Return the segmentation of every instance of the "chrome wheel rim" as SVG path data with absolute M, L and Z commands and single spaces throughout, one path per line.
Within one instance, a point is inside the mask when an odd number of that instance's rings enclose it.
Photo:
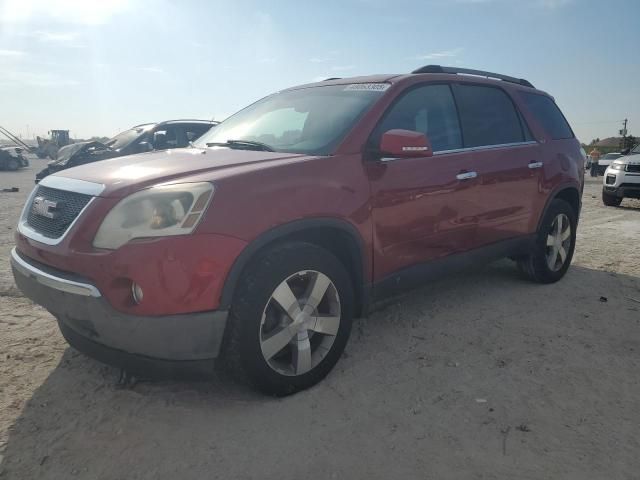
M 303 375 L 317 366 L 326 356 L 331 349 L 339 330 L 341 317 L 340 298 L 337 290 L 330 278 L 320 272 L 312 270 L 303 270 L 292 275 L 278 285 L 265 305 L 260 325 L 259 337 L 262 355 L 269 366 L 278 373 L 289 376 Z
M 565 263 L 570 249 L 572 239 L 571 234 L 571 225 L 569 219 L 566 214 L 558 214 L 552 223 L 550 231 L 547 237 L 546 246 L 546 254 L 547 264 L 550 270 L 555 272 L 561 269 Z

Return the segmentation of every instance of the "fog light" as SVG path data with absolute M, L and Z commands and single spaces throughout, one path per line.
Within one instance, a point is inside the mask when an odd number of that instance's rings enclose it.
M 616 178 L 616 177 L 617 176 L 608 174 L 606 178 L 606 184 L 609 185 L 615 184 Z
M 133 299 L 136 304 L 140 304 L 142 302 L 144 294 L 142 289 L 137 283 L 133 282 L 132 283 L 131 290 Z

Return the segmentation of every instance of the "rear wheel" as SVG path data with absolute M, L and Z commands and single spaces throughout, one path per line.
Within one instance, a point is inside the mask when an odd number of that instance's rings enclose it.
M 577 214 L 568 202 L 560 199 L 554 199 L 547 210 L 537 233 L 535 242 L 529 254 L 525 257 L 518 260 L 518 267 L 528 279 L 541 283 L 554 283 L 564 276 L 570 265 L 575 247 L 577 220 Z
M 620 205 L 622 201 L 622 197 L 620 197 L 613 195 L 607 194 L 607 193 L 603 191 L 602 194 L 602 199 L 605 206 L 618 206 Z
M 349 337 L 354 307 L 354 295 L 350 277 L 341 262 L 329 252 L 312 244 L 296 242 L 275 247 L 266 252 L 250 265 L 242 277 L 232 305 L 223 356 L 232 372 L 265 393 L 276 395 L 287 395 L 312 386 L 326 376 L 340 358 Z

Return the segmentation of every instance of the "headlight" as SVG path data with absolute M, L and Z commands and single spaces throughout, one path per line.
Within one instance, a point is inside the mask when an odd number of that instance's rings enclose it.
M 611 169 L 616 170 L 624 170 L 624 165 L 623 163 L 613 162 L 610 166 Z
M 119 202 L 107 215 L 100 226 L 92 244 L 97 248 L 116 249 L 130 240 L 137 238 L 183 235 L 191 233 L 196 227 L 210 202 L 214 189 L 213 185 L 209 183 L 186 183 L 153 187 L 130 195 Z

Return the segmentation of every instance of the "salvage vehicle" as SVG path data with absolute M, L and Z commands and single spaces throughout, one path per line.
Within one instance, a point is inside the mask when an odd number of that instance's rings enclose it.
M 604 174 L 606 170 L 611 164 L 615 160 L 621 158 L 623 155 L 617 152 L 612 153 L 608 153 L 604 155 L 599 159 L 597 172 L 599 176 Z
M 49 162 L 46 168 L 39 172 L 36 176 L 36 184 L 50 174 L 64 169 L 101 160 L 156 150 L 187 147 L 190 142 L 195 140 L 219 122 L 200 120 L 171 120 L 166 122 L 144 124 L 135 126 L 130 129 L 120 133 L 105 143 L 94 141 L 81 142 L 70 144 L 58 150 L 56 160 Z
M 11 146 L 10 146 L 0 148 L 0 170 L 5 170 L 14 171 L 29 166 L 29 162 L 23 153 L 24 148 Z
M 407 74 L 335 79 L 286 89 L 263 99 L 238 112 L 204 135 L 190 148 L 99 162 L 55 173 L 43 179 L 30 196 L 20 220 L 11 257 L 15 282 L 26 296 L 52 312 L 68 342 L 77 349 L 135 374 L 160 369 L 212 369 L 214 360 L 268 394 L 285 395 L 313 386 L 330 372 L 345 350 L 355 316 L 366 316 L 374 302 L 472 264 L 507 257 L 514 259 L 523 274 L 534 282 L 551 283 L 563 278 L 572 261 L 584 182 L 584 152 L 553 98 L 522 79 L 470 69 L 428 66 Z
M 640 198 L 640 144 L 634 147 L 628 154 L 612 161 L 604 173 L 602 197 L 604 205 L 609 206 L 619 206 L 624 198 Z

